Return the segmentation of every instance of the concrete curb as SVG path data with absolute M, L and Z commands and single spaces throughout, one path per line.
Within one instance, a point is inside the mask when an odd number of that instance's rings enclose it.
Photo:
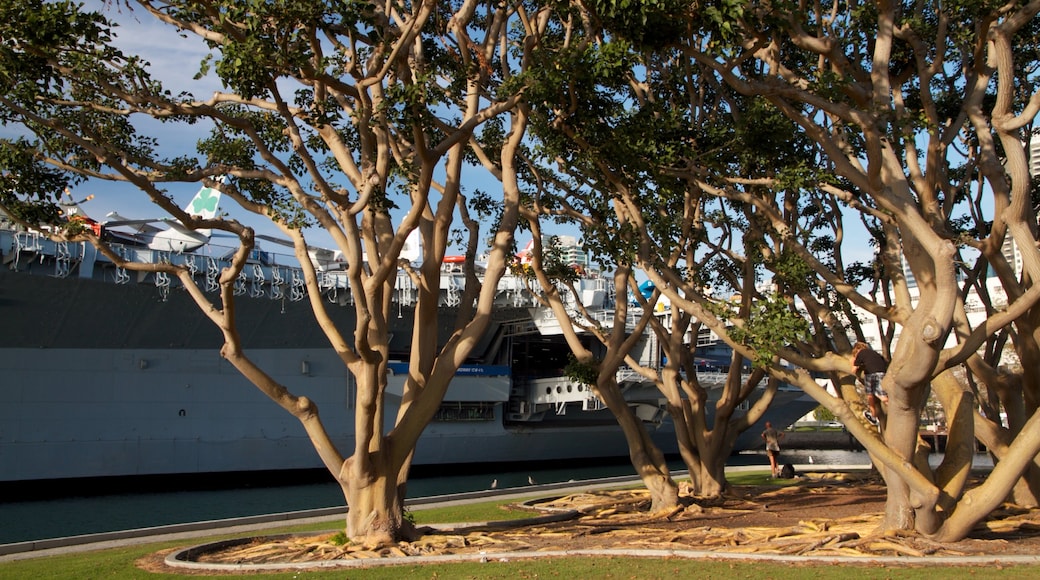
M 301 563 L 269 564 L 208 564 L 179 560 L 172 553 L 166 560 L 166 564 L 176 568 L 215 572 L 251 572 L 285 570 L 341 568 L 364 568 L 403 565 L 441 564 L 471 562 L 507 562 L 540 558 L 585 557 L 601 556 L 643 558 L 665 558 L 788 563 L 836 564 L 945 565 L 972 565 L 977 566 L 1023 564 L 1040 564 L 1040 555 L 1005 556 L 906 557 L 876 556 L 854 557 L 824 556 L 797 556 L 777 554 L 759 554 L 682 550 L 597 549 L 593 550 L 572 550 L 431 556 L 421 556 L 352 560 L 335 560 Z

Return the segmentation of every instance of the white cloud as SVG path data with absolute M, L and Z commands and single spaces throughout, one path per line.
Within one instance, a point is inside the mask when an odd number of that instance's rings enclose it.
M 106 6 L 97 8 L 109 19 L 119 25 L 114 29 L 115 39 L 113 44 L 128 55 L 138 55 L 150 63 L 149 71 L 173 92 L 188 90 L 198 97 L 205 98 L 220 87 L 219 80 L 211 75 L 199 80 L 193 80 L 200 63 L 210 51 L 203 41 L 193 34 L 182 34 L 174 27 L 160 22 L 141 8 L 129 10 L 125 7 Z M 99 0 L 92 0 L 86 7 L 100 4 Z

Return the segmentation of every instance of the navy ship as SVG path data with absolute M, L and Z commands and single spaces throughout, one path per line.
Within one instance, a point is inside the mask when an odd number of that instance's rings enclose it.
M 123 270 L 86 243 L 53 242 L 43 235 L 0 220 L 0 367 L 4 376 L 0 396 L 0 483 L 119 477 L 268 472 L 322 468 L 301 424 L 262 394 L 220 357 L 221 336 L 178 284 L 167 276 Z M 494 321 L 466 365 L 460 368 L 439 410 L 418 443 L 413 462 L 415 466 L 531 462 L 628 457 L 628 447 L 615 419 L 588 387 L 568 379 L 563 372 L 569 350 L 559 335 L 557 322 L 535 305 L 522 279 L 507 275 L 500 283 Z M 353 448 L 355 385 L 313 320 L 299 266 L 291 256 L 257 248 L 236 286 L 238 318 L 245 352 L 290 389 L 317 402 L 329 435 L 344 449 Z M 74 204 L 69 204 L 70 219 L 81 219 L 105 237 L 124 258 L 143 263 L 169 262 L 188 266 L 201 287 L 215 293 L 217 274 L 228 265 L 232 249 L 207 233 L 184 230 L 171 223 L 127 219 L 111 213 L 102 225 L 90 219 Z M 391 372 L 386 417 L 395 418 L 405 372 L 415 292 L 407 276 L 401 275 L 395 300 L 397 319 L 392 319 Z M 630 372 L 620 380 L 628 398 L 665 453 L 677 453 L 675 435 L 659 392 Z M 340 328 L 352 328 L 354 315 L 342 262 L 333 251 L 314 250 L 311 257 L 321 273 L 321 289 Z M 788 426 L 817 405 L 799 390 L 781 389 L 766 418 L 779 426 Z M 448 337 L 463 281 L 460 264 L 449 258 L 443 266 L 441 337 Z M 586 274 L 580 281 L 582 296 L 594 308 L 614 304 L 609 279 Z M 215 190 L 202 189 L 191 203 L 192 210 L 216 211 Z M 759 447 L 758 429 L 752 428 L 739 438 L 736 449 Z M 638 355 L 648 363 L 660 357 L 648 339 Z

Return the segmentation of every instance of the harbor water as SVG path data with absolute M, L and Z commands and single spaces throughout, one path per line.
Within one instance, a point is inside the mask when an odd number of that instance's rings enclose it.
M 330 481 L 290 485 L 244 487 L 229 489 L 153 492 L 143 489 L 138 492 L 27 500 L 11 497 L 0 499 L 0 544 L 191 522 L 342 506 L 344 501 L 338 485 Z M 617 462 L 593 466 L 535 469 L 529 468 L 464 474 L 430 474 L 411 478 L 408 487 L 409 498 L 415 498 L 487 490 L 496 482 L 497 489 L 520 488 L 530 485 L 529 481 L 544 484 L 618 476 L 635 475 L 632 465 Z M 780 460 L 785 463 L 831 465 L 866 465 L 870 463 L 868 455 L 861 451 L 831 450 L 785 450 Z M 762 452 L 744 452 L 731 456 L 727 465 L 769 465 Z M 988 455 L 976 455 L 976 467 L 992 466 Z M 685 470 L 679 461 L 670 464 L 674 471 Z

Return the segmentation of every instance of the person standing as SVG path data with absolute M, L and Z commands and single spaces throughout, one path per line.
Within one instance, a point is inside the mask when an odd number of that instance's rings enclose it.
M 887 394 L 882 388 L 882 382 L 888 367 L 888 362 L 878 353 L 872 349 L 864 342 L 857 342 L 852 349 L 852 368 L 853 374 L 858 376 L 862 370 L 863 375 L 861 379 L 864 385 L 869 410 L 864 412 L 865 418 L 875 426 L 879 424 L 879 416 L 877 404 L 880 399 L 882 404 L 887 404 L 888 398 Z
M 761 435 L 766 444 L 766 450 L 770 462 L 773 478 L 779 477 L 779 470 L 778 461 L 780 449 L 779 442 L 784 437 L 784 433 L 773 428 L 770 421 L 765 421 L 765 429 Z

